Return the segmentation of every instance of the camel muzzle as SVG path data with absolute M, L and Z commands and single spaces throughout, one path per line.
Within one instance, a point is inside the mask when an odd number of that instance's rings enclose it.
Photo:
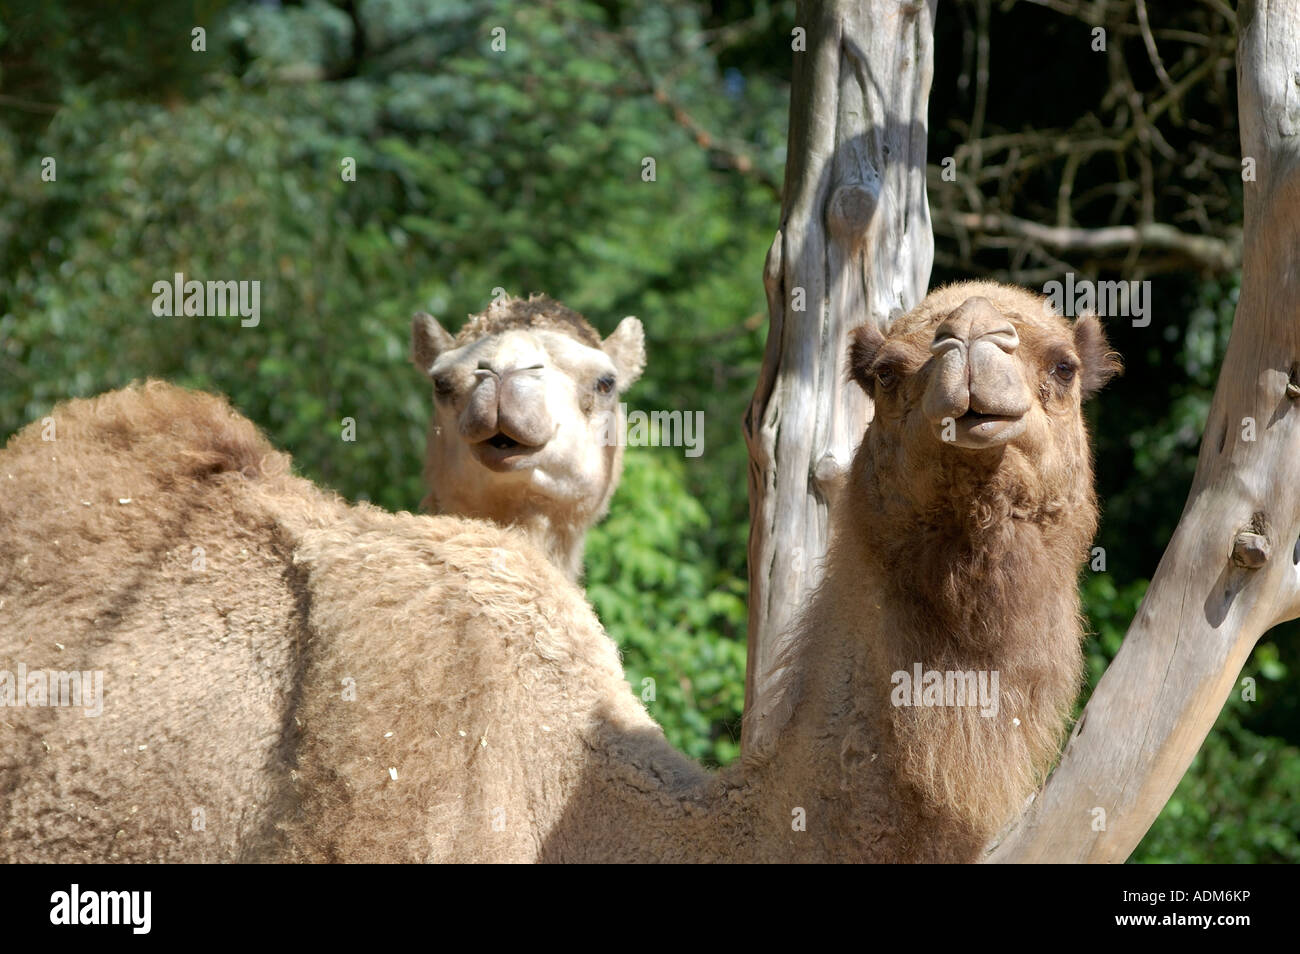
M 930 348 L 934 363 L 922 401 L 922 410 L 941 440 L 961 448 L 980 449 L 1002 445 L 1018 437 L 1026 429 L 1025 417 L 1033 403 L 1015 354 L 1020 342 L 1015 327 L 985 298 L 976 296 L 956 308 L 938 328 Z
M 459 433 L 470 445 L 475 458 L 489 469 L 500 471 L 517 469 L 528 466 L 527 458 L 543 448 L 554 435 L 558 426 L 547 410 L 543 365 L 499 371 L 481 367 L 474 372 L 476 383 L 460 419 Z

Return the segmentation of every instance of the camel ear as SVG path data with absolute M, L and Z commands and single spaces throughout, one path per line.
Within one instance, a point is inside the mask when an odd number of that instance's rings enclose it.
M 426 313 L 420 312 L 413 315 L 411 329 L 411 348 L 412 362 L 421 372 L 427 376 L 438 357 L 453 346 L 454 338 L 440 325 L 436 319 Z
M 848 368 L 850 377 L 869 394 L 873 378 L 871 369 L 879 352 L 885 341 L 884 336 L 874 323 L 868 322 L 849 333 Z
M 602 343 L 602 350 L 612 359 L 617 371 L 617 386 L 620 393 L 632 385 L 641 375 L 645 367 L 646 357 L 644 330 L 641 321 L 636 317 L 628 316 L 621 321 L 615 330 Z
M 1098 391 L 1114 376 L 1122 371 L 1122 363 L 1118 354 L 1110 349 L 1100 322 L 1096 315 L 1087 312 L 1074 322 L 1074 346 L 1081 363 L 1080 375 L 1082 396 L 1085 401 Z

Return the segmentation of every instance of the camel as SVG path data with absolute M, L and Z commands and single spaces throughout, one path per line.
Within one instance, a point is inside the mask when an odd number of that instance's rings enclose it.
M 645 363 L 644 333 L 639 319 L 626 316 L 604 342 L 583 316 L 547 296 L 533 295 L 526 299 L 504 296 L 467 321 L 454 338 L 432 316 L 420 312 L 412 318 L 412 362 L 433 384 L 434 411 L 429 424 L 424 476 L 428 493 L 420 506 L 429 513 L 479 517 L 519 528 L 573 580 L 582 576 L 585 533 L 605 515 L 621 474 L 623 450 L 607 419 L 619 415 L 618 397 L 640 377 Z
M 1075 582 L 1098 516 L 1082 404 L 1118 367 L 1095 316 L 1069 322 L 1046 311 L 1042 297 L 1013 287 L 968 282 L 935 291 L 884 334 L 871 325 L 853 332 L 847 365 L 852 381 L 870 391 L 877 410 L 831 509 L 834 528 L 824 581 L 803 611 L 763 713 L 768 744 L 716 774 L 674 750 L 626 683 L 616 651 L 578 588 L 521 531 L 467 518 L 386 513 L 370 505 L 352 506 L 290 473 L 288 460 L 221 399 L 155 382 L 64 405 L 10 439 L 0 468 L 0 859 L 7 861 L 841 861 L 972 862 L 1053 761 L 1080 680 L 1082 631 Z M 102 673 L 102 714 L 32 702 L 14 706 L 14 668 Z M 909 695 L 898 682 L 914 670 L 999 674 L 993 717 L 930 691 Z

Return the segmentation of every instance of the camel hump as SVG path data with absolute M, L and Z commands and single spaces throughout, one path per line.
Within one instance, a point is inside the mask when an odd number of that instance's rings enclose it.
M 34 421 L 16 435 L 5 448 L 10 454 L 50 445 L 51 436 L 62 449 L 75 448 L 84 462 L 134 459 L 143 464 L 160 481 L 207 478 L 232 472 L 254 480 L 289 472 L 289 456 L 275 450 L 252 422 L 233 409 L 225 397 L 186 389 L 164 381 L 152 379 L 88 399 L 75 399 L 56 406 L 49 416 Z

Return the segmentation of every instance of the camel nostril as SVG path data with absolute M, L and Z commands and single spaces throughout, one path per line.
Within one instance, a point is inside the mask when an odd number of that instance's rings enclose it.
M 500 373 L 500 377 L 503 381 L 512 376 L 529 372 L 540 372 L 545 370 L 545 366 L 541 364 L 525 367 L 517 367 Z
M 936 335 L 929 349 L 932 354 L 938 355 L 950 350 L 964 348 L 964 342 L 959 336 L 952 332 L 941 329 Z
M 1004 323 L 999 326 L 979 333 L 978 337 L 982 339 L 989 339 L 1005 353 L 1010 354 L 1015 351 L 1019 343 L 1018 334 L 1014 326 L 1009 323 Z

